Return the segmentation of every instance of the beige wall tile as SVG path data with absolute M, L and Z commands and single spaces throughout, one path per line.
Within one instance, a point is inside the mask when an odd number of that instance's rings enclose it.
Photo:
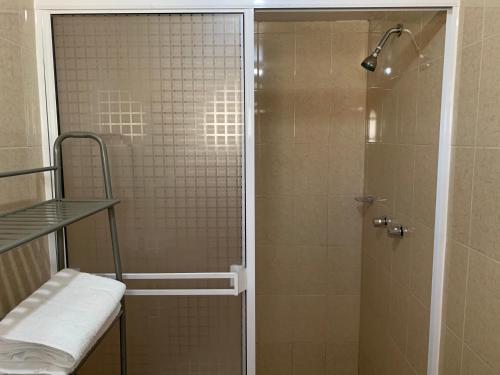
M 256 200 L 256 239 L 257 243 L 288 244 L 294 243 L 294 198 L 291 196 L 277 196 L 275 197 L 258 197 Z
M 477 132 L 477 145 L 486 146 L 500 146 L 500 132 L 497 120 L 500 114 L 500 109 L 498 105 L 497 99 L 500 94 L 500 87 L 497 83 L 498 77 L 500 73 L 500 67 L 497 65 L 500 58 L 500 35 L 483 40 L 481 75 L 479 94 L 478 119 Z
M 433 146 L 416 146 L 415 172 L 414 195 L 414 213 L 416 220 L 417 220 L 430 227 L 434 227 L 435 211 L 436 188 L 437 178 L 437 149 Z
M 330 87 L 332 83 L 332 78 L 331 74 L 332 66 L 332 42 L 330 32 L 319 31 L 312 34 L 296 32 L 296 54 L 295 58 L 296 70 L 295 82 L 296 86 L 299 90 L 311 90 L 325 89 Z M 314 39 L 314 43 L 310 42 Z
M 393 169 L 394 199 L 394 206 L 396 215 L 404 214 L 409 215 L 413 215 L 414 195 L 414 189 L 416 158 L 416 146 L 412 145 L 397 145 L 390 149 L 391 154 L 390 157 L 392 161 Z
M 428 309 L 430 309 L 431 288 L 432 280 L 433 257 L 434 243 L 434 230 L 424 225 L 417 225 L 414 233 L 411 234 L 414 236 L 412 243 L 411 259 L 410 282 L 410 290 L 417 299 Z
M 347 108 L 337 104 L 338 98 L 334 97 L 332 102 L 333 108 L 332 118 L 330 123 L 329 142 L 331 145 L 342 144 L 354 145 L 363 143 L 365 131 L 364 132 L 365 116 L 364 106 L 350 107 Z
M 447 247 L 445 277 L 444 295 L 443 308 L 444 320 L 447 326 L 458 337 L 463 338 L 463 329 L 465 314 L 465 300 L 467 280 L 468 264 L 468 249 L 460 244 L 451 240 Z
M 298 265 L 298 247 L 290 245 L 263 245 L 259 245 L 259 250 L 256 254 L 256 284 L 257 294 L 293 294 L 295 292 L 295 283 Z
M 358 342 L 354 342 L 352 343 L 341 344 L 329 343 L 326 347 L 326 375 L 358 375 Z
M 332 33 L 368 33 L 369 26 L 369 22 L 365 20 L 350 20 L 346 21 L 340 21 L 332 22 Z
M 391 216 L 391 210 L 381 202 L 375 202 L 375 203 L 363 209 L 363 222 L 362 245 L 363 258 L 368 257 L 372 258 L 373 260 L 377 260 L 378 255 L 381 249 L 390 248 L 391 246 L 391 241 L 383 227 L 375 227 L 373 224 L 373 218 Z M 366 244 L 370 244 L 372 246 L 366 246 Z
M 357 105 L 349 100 L 358 93 L 364 98 L 366 94 L 366 83 L 367 71 L 361 68 L 358 64 L 352 62 L 360 62 L 366 57 L 367 35 L 362 33 L 347 33 L 335 33 L 332 38 L 332 45 L 334 57 L 332 61 L 334 81 L 333 79 L 333 85 L 336 89 L 336 92 L 345 95 L 345 105 L 352 106 Z M 352 48 L 353 44 L 359 48 Z M 364 105 L 364 102 L 359 104 Z
M 500 223 L 500 219 L 497 214 L 499 206 L 497 196 L 499 192 L 497 187 L 499 182 L 500 163 L 500 150 L 496 149 L 478 149 L 476 152 L 476 164 L 474 176 L 474 190 L 472 204 L 471 237 L 471 241 L 472 247 L 496 259 L 500 260 L 500 233 L 497 229 Z
M 361 195 L 363 191 L 364 161 L 364 145 L 360 144 L 350 145 L 336 144 L 328 147 L 328 193 L 339 195 Z M 324 174 L 324 170 L 320 171 Z
M 361 305 L 363 312 L 363 316 L 367 316 L 372 317 L 372 314 L 375 310 L 377 302 L 376 297 L 377 264 L 375 260 L 368 256 L 364 256 L 362 262 L 361 294 Z M 361 333 L 367 333 L 362 331 Z
M 319 33 L 323 37 L 329 35 L 332 30 L 332 26 L 333 22 L 316 20 L 312 22 L 310 21 L 303 21 L 295 22 L 295 30 L 297 34 L 312 33 Z M 304 35 L 304 38 L 311 37 L 308 35 Z
M 465 345 L 463 353 L 462 366 L 462 370 L 461 375 L 493 375 L 496 373 L 483 361 L 482 361 L 480 357 L 476 354 L 469 348 Z
M 375 375 L 375 370 L 373 365 L 371 361 L 363 354 L 365 353 L 361 353 L 360 352 L 358 368 L 359 366 L 359 375 Z
M 330 126 L 332 119 L 332 96 L 328 89 L 301 89 L 296 91 L 295 95 L 295 139 L 296 143 L 301 143 L 328 144 L 328 139 Z
M 434 13 L 428 12 L 422 12 L 422 21 L 420 42 L 423 49 L 423 53 L 427 59 L 433 60 L 444 55 L 444 49 L 446 16 L 446 12 L 438 12 Z
M 269 143 L 273 144 L 280 143 L 284 143 L 293 144 L 295 128 L 294 119 L 294 110 L 293 106 L 294 100 L 294 95 L 293 90 L 284 89 L 280 91 L 280 89 L 265 91 L 256 91 L 255 95 L 258 114 L 256 118 L 257 130 L 258 131 L 257 138 L 258 143 Z
M 500 14 L 500 6 L 497 1 L 493 0 L 484 0 L 485 11 L 484 12 L 484 37 L 489 37 L 500 33 L 500 28 L 497 21 Z
M 0 18 L 0 35 L 2 35 L 2 38 L 20 45 L 21 43 L 22 17 L 20 11 L 23 5 L 21 1 L 5 0 L 0 5 L 2 12 Z M 26 5 L 28 9 L 33 9 L 33 3 L 29 1 L 25 1 Z M 29 21 L 33 22 L 32 20 Z
M 296 375 L 326 375 L 326 358 L 325 345 L 322 343 L 293 343 L 293 369 L 291 374 Z
M 384 330 L 388 330 L 387 329 L 389 325 L 391 304 L 391 280 L 390 271 L 385 268 L 379 264 L 377 264 L 375 287 L 374 285 L 375 291 L 374 303 L 375 311 L 379 320 L 379 324 L 381 324 Z M 387 337 L 389 335 L 386 333 Z
M 293 327 L 292 329 L 294 342 L 325 342 L 328 336 L 325 329 L 327 322 L 332 319 L 331 314 L 327 307 L 327 298 L 323 295 L 305 295 L 301 296 L 292 296 L 292 309 L 287 313 L 293 315 Z
M 461 14 L 461 22 L 462 26 L 461 30 L 462 40 L 462 46 L 465 47 L 480 41 L 483 35 L 484 7 L 484 0 L 465 0 L 462 5 Z
M 300 195 L 326 195 L 328 191 L 328 175 L 324 172 L 328 170 L 329 162 L 329 148 L 327 145 L 307 144 L 297 144 L 295 147 L 294 157 L 293 161 L 295 170 L 294 179 L 294 193 Z M 356 163 L 350 163 L 353 167 Z M 339 180 L 343 176 L 338 176 Z
M 294 148 L 293 144 L 264 144 L 256 146 L 256 195 L 288 195 L 293 193 L 294 189 Z
M 264 22 L 256 22 L 256 29 L 257 33 L 293 33 L 295 29 L 295 23 L 291 22 L 277 22 L 268 21 Z
M 431 66 L 423 69 L 419 72 L 417 90 L 418 90 L 417 99 L 417 118 L 415 138 L 414 142 L 418 144 L 432 144 L 437 145 L 439 140 L 439 130 L 441 110 L 441 100 L 440 102 L 442 83 L 443 60 L 439 59 L 432 62 Z
M 415 370 L 407 360 L 404 353 L 391 341 L 388 341 L 388 348 L 385 354 L 389 356 L 385 360 L 387 364 L 387 371 L 382 373 L 392 374 L 411 375 L 417 374 Z
M 410 283 L 411 273 L 411 268 L 414 265 L 411 263 L 413 255 L 413 242 L 416 240 L 414 234 L 410 232 L 403 240 L 395 239 L 393 240 L 391 264 L 391 273 L 392 277 L 405 287 L 409 287 Z
M 282 295 L 261 295 L 256 298 L 257 314 L 256 331 L 258 343 L 289 343 L 294 340 L 295 318 L 295 302 L 294 297 Z
M 355 245 L 360 243 L 361 237 L 362 212 L 360 206 L 354 201 L 354 197 L 350 196 L 328 196 L 328 245 L 335 246 Z
M 454 157 L 454 161 L 452 173 L 452 179 L 450 191 L 450 223 L 449 228 L 451 236 L 456 240 L 466 244 L 470 243 L 471 208 L 473 173 L 474 151 L 472 148 L 459 148 L 457 147 L 453 149 Z M 470 204 L 463 204 L 468 201 Z
M 465 343 L 485 361 L 496 372 L 500 371 L 500 359 L 498 356 L 498 349 L 500 346 L 500 325 L 498 319 L 498 313 L 500 310 L 500 264 L 493 260 L 475 251 L 470 251 L 469 273 L 464 338 Z
M 493 317 L 498 314 L 496 303 L 496 261 L 499 257 L 496 221 L 496 168 L 499 150 L 483 148 L 483 146 L 499 146 L 500 138 L 496 121 L 498 114 L 498 65 L 498 2 L 491 0 L 463 0 L 461 10 L 459 52 L 460 68 L 457 80 L 457 94 L 455 102 L 457 110 L 454 144 L 472 147 L 455 149 L 452 162 L 454 177 L 451 183 L 452 200 L 449 212 L 450 236 L 447 246 L 444 310 L 444 318 L 447 328 L 443 336 L 441 360 L 443 367 L 440 374 L 457 373 L 457 362 L 461 363 L 461 375 L 488 375 L 498 372 L 498 340 L 498 323 Z M 463 347 L 463 358 L 456 354 L 457 346 Z M 469 244 L 474 250 L 464 247 Z
M 2 124 L 3 135 L 0 141 L 0 147 L 27 147 L 27 125 L 25 115 L 24 93 L 23 86 L 23 71 L 21 47 L 5 40 L 0 39 L 0 65 L 3 67 L 0 72 L 0 86 L 3 88 L 0 91 L 0 121 Z
M 257 346 L 257 371 L 259 375 L 290 375 L 292 372 L 292 344 L 259 343 Z
M 329 373 L 336 374 L 351 374 L 358 358 L 353 349 L 357 347 L 358 320 L 350 315 L 350 323 L 337 325 L 340 335 L 330 347 L 327 372 L 325 345 L 330 336 L 329 321 L 347 320 L 353 303 L 339 304 L 335 311 L 329 311 L 328 296 L 358 300 L 359 305 L 360 282 L 361 206 L 352 199 L 362 193 L 363 176 L 366 73 L 358 64 L 366 52 L 367 34 L 351 35 L 349 30 L 356 26 L 347 21 L 338 26 L 336 22 L 286 22 L 294 27 L 258 22 L 259 46 L 264 62 L 258 86 L 256 120 L 258 124 L 257 171 L 257 187 L 259 195 L 257 205 L 257 258 L 258 262 L 257 295 L 268 298 L 257 303 L 258 327 L 258 343 L 278 342 L 293 344 L 293 374 Z M 292 324 L 267 329 L 287 308 Z M 331 233 L 328 223 L 335 216 L 340 227 L 333 229 L 333 240 L 328 241 Z M 293 91 L 289 89 L 290 67 L 294 69 Z M 276 69 L 284 69 L 276 78 L 266 82 Z M 266 49 L 271 49 L 271 60 L 266 64 Z M 351 228 L 352 223 L 358 227 L 357 232 Z M 289 368 L 282 363 L 278 369 Z M 288 327 L 291 333 L 287 334 L 284 327 Z M 339 358 L 345 352 L 347 358 Z M 353 216 L 351 222 L 344 221 Z
M 36 191 L 32 190 L 37 180 L 32 176 L 21 176 L 18 177 L 0 180 L 0 187 L 2 194 L 0 197 L 0 206 L 4 212 L 17 207 L 27 206 L 32 201 L 37 198 Z M 29 155 L 31 151 L 29 148 L 0 148 L 0 170 L 5 171 L 30 168 L 41 166 L 37 163 L 31 164 Z
M 391 336 L 399 350 L 404 353 L 406 348 L 406 343 L 408 312 L 408 303 L 409 293 L 408 286 L 400 284 L 397 280 L 391 279 L 390 300 L 389 323 L 389 331 Z
M 19 303 L 45 282 L 50 274 L 50 269 L 46 238 L 41 238 L 9 252 L 0 257 L 0 319 Z
M 294 210 L 294 215 L 293 238 L 295 239 L 295 243 L 303 245 L 327 245 L 328 235 L 328 222 L 327 220 L 329 213 L 328 207 L 329 201 L 326 196 L 314 196 L 304 195 L 295 197 Z
M 328 247 L 327 271 L 328 293 L 338 295 L 356 295 L 360 293 L 361 273 L 361 246 L 335 247 Z
M 2 68 L 0 72 L 0 129 L 2 136 L 0 142 L 0 170 L 4 171 L 37 167 L 42 166 L 39 103 L 36 70 L 35 39 L 33 10 L 33 1 L 28 0 L 18 1 L 9 0 L 0 2 L 0 64 Z M 8 312 L 48 279 L 50 272 L 46 238 L 42 238 L 10 252 L 0 257 L 0 318 Z M 25 206 L 44 198 L 43 178 L 39 176 L 22 176 L 8 179 L 2 179 L 0 183 L 2 194 L 0 198 L 0 211 L 6 211 Z
M 263 73 L 258 75 L 257 84 L 258 89 L 268 91 L 276 91 L 280 92 L 284 90 L 293 88 L 294 76 L 294 62 L 295 46 L 294 35 L 289 33 L 263 34 L 257 36 L 258 48 L 258 65 Z
M 354 342 L 358 341 L 359 331 L 360 301 L 359 296 L 328 296 L 328 342 L 333 343 Z
M 402 35 L 404 36 L 397 41 L 398 59 L 398 69 L 395 73 L 397 74 L 398 72 L 403 74 L 411 70 L 417 69 L 421 61 L 419 54 L 414 45 L 411 39 L 408 35 Z M 403 14 L 401 18 L 407 18 L 406 20 L 402 20 L 397 22 L 403 22 L 404 26 L 412 32 L 418 44 L 422 44 L 421 25 L 422 12 L 407 12 L 409 13 Z
M 392 129 L 386 132 L 383 128 L 384 121 L 383 120 L 383 99 L 386 93 L 385 89 L 378 87 L 370 87 L 367 83 L 368 87 L 367 90 L 366 109 L 365 113 L 366 117 L 366 122 L 365 141 L 371 143 L 384 142 L 384 136 L 387 134 L 391 134 L 393 139 L 395 139 L 397 132 L 397 117 Z
M 381 132 L 380 140 L 383 143 L 397 143 L 398 117 L 397 108 L 398 110 L 398 91 L 391 88 L 384 88 L 381 94 L 382 102 Z
M 422 306 L 418 301 L 411 297 L 408 299 L 408 324 L 407 351 L 407 358 L 409 362 L 419 375 L 425 375 L 427 367 L 428 349 L 429 327 L 429 311 Z
M 393 176 L 394 171 L 393 164 L 394 160 L 391 153 L 391 147 L 379 144 L 367 144 L 365 150 L 365 192 L 376 197 L 387 199 L 383 203 L 390 208 L 391 213 L 394 206 L 394 196 L 395 188 L 393 184 L 394 177 Z
M 412 70 L 401 76 L 396 85 L 397 94 L 399 98 L 398 105 L 398 142 L 407 144 L 412 142 L 413 144 L 415 133 L 417 110 L 417 96 L 415 95 L 418 85 L 418 71 Z
M 295 294 L 318 295 L 326 294 L 329 289 L 328 257 L 329 251 L 326 246 L 317 246 L 308 245 L 304 246 L 298 246 L 297 269 L 293 286 Z
M 439 374 L 444 375 L 452 375 L 461 374 L 462 343 L 460 339 L 454 335 L 454 334 L 444 326 L 442 335 L 440 361 L 440 365 Z
M 473 145 L 477 121 L 478 99 L 481 55 L 482 51 L 482 43 L 477 43 L 468 47 L 464 47 L 460 56 L 459 69 L 457 83 L 456 97 L 457 113 L 455 122 L 453 143 L 456 145 Z

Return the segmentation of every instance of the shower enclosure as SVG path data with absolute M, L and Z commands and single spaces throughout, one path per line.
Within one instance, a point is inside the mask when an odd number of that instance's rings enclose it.
M 127 292 L 128 366 L 131 374 L 201 375 L 334 374 L 394 375 L 402 373 L 437 375 L 442 276 L 450 129 L 452 108 L 447 106 L 453 87 L 441 94 L 443 80 L 453 81 L 454 25 L 457 15 L 451 3 L 438 4 L 443 8 L 423 9 L 424 4 L 379 2 L 370 9 L 341 9 L 326 9 L 320 1 L 311 3 L 311 9 L 268 3 L 214 8 L 170 1 L 145 9 L 142 2 L 87 4 L 42 0 L 37 11 L 42 95 L 47 144 L 60 133 L 82 129 L 100 134 L 108 144 L 115 195 L 121 199 L 117 214 Z M 109 242 L 102 217 L 75 224 L 66 232 L 67 265 L 98 274 L 109 274 L 112 262 L 101 249 Z M 64 194 L 70 197 L 101 195 L 100 168 L 94 148 L 75 141 L 64 146 Z M 91 374 L 109 374 L 118 372 L 116 333 L 106 338 L 81 372 Z
M 258 11 L 256 15 L 257 74 L 256 81 L 256 218 L 257 374 L 358 374 L 421 374 L 426 372 L 430 308 L 437 159 L 445 18 L 440 11 L 342 12 Z M 373 220 L 387 218 L 387 223 L 375 226 Z M 371 196 L 373 201 L 358 198 Z

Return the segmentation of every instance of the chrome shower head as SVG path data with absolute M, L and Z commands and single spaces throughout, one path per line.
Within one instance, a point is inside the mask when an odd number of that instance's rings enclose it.
M 377 60 L 379 55 L 389 38 L 393 34 L 397 34 L 398 38 L 404 30 L 402 23 L 386 31 L 384 35 L 381 39 L 372 53 L 366 58 L 365 58 L 361 64 L 361 66 L 367 70 L 372 72 L 376 70 L 377 64 Z
M 377 66 L 377 56 L 372 53 L 371 55 L 365 58 L 361 64 L 361 66 L 367 70 L 372 72 L 375 71 L 375 70 Z

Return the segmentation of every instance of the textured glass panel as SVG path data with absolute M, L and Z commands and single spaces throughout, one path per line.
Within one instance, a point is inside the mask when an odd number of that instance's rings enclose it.
M 242 264 L 242 138 L 243 132 L 241 15 L 110 15 L 54 16 L 53 23 L 60 132 L 83 130 L 99 133 L 107 143 L 110 156 L 114 195 L 123 201 L 117 208 L 119 236 L 125 272 L 228 272 L 230 264 Z M 129 329 L 131 372 L 137 374 L 232 374 L 241 372 L 241 302 L 239 298 L 199 297 L 172 297 L 150 298 L 134 297 L 130 299 Z M 70 227 L 68 238 L 70 266 L 94 272 L 112 271 L 109 236 L 106 215 L 102 214 Z M 86 141 L 68 141 L 63 150 L 65 194 L 70 197 L 100 197 L 104 193 L 97 149 Z M 225 318 L 225 324 L 213 324 L 209 319 Z M 175 341 L 175 328 L 184 335 Z M 114 361 L 98 360 L 100 366 Z M 207 326 L 198 324 L 207 320 Z
M 127 309 L 129 348 L 128 358 L 129 374 L 152 375 L 166 374 L 185 375 L 234 375 L 241 374 L 241 298 L 220 296 L 198 297 L 172 297 L 127 297 Z M 118 347 L 118 330 L 116 326 L 105 338 L 79 373 L 91 375 L 100 374 L 119 374 Z

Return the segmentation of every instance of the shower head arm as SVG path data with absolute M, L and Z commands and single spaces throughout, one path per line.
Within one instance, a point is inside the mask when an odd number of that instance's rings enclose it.
M 387 42 L 389 38 L 392 34 L 397 34 L 398 37 L 400 37 L 404 30 L 403 25 L 399 24 L 398 25 L 386 31 L 385 33 L 377 45 L 372 54 L 375 57 L 377 57 Z

